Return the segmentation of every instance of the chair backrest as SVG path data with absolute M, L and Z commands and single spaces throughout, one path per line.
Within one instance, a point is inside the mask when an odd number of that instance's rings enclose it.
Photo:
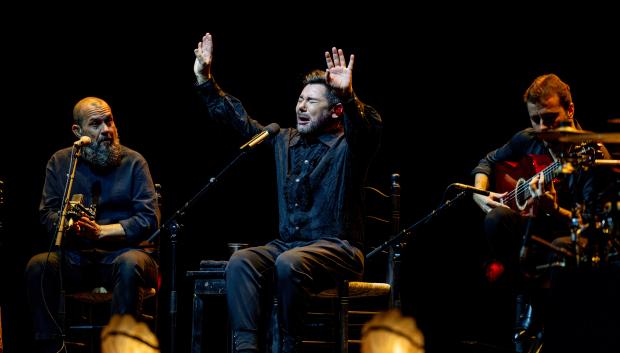
M 381 226 L 369 227 L 369 241 L 377 243 L 376 246 L 381 246 L 400 231 L 400 175 L 394 172 L 391 176 L 390 194 L 387 194 L 376 188 L 368 186 L 364 187 L 367 196 L 366 199 L 368 212 L 367 216 L 368 220 L 367 225 L 371 223 L 376 223 Z M 390 295 L 390 307 L 400 307 L 400 298 L 397 284 L 399 273 L 400 255 L 403 244 L 397 243 L 392 245 L 387 246 L 382 252 L 386 260 L 384 281 L 390 285 L 392 289 Z M 369 202 L 371 200 L 370 195 L 378 196 L 381 200 L 380 207 L 370 207 Z M 389 204 L 389 212 L 385 211 L 388 207 L 385 207 Z
M 154 185 L 156 193 L 156 198 L 158 209 L 159 214 L 159 218 L 161 219 L 162 209 L 162 188 L 161 184 L 157 183 L 154 184 Z
M 1 179 L 0 182 L 0 234 L 1 234 L 3 229 L 4 211 L 4 183 Z M 0 243 L 2 239 L 3 238 L 0 238 Z M 1 242 L 0 245 L 1 247 Z

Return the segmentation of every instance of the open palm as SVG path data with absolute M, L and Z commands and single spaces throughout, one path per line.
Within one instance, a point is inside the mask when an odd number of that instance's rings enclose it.
M 201 76 L 205 78 L 210 78 L 210 69 L 212 60 L 212 56 L 213 46 L 212 37 L 210 33 L 206 33 L 203 37 L 201 42 L 199 42 L 197 47 L 194 51 L 196 57 L 194 65 L 194 71 L 197 76 Z
M 326 80 L 328 85 L 345 94 L 352 94 L 352 78 L 354 59 L 354 55 L 350 55 L 350 60 L 347 67 L 345 59 L 342 49 L 338 49 L 334 46 L 331 53 L 325 51 L 325 56 L 327 64 L 327 69 Z

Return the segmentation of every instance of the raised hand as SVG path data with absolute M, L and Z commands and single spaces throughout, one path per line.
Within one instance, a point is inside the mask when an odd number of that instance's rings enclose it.
M 326 76 L 326 83 L 345 96 L 351 97 L 353 93 L 352 82 L 352 78 L 354 59 L 354 54 L 350 55 L 349 63 L 347 67 L 345 59 L 342 49 L 338 49 L 334 46 L 331 53 L 326 50 L 325 55 L 327 65 Z
M 210 33 L 206 33 L 203 37 L 201 42 L 199 42 L 197 47 L 194 51 L 196 57 L 194 65 L 194 72 L 196 76 L 198 83 L 200 84 L 205 82 L 211 78 L 210 67 L 211 69 L 213 46 L 212 37 Z

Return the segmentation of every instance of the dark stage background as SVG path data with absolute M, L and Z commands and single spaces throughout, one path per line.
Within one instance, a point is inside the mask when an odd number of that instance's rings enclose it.
M 214 35 L 215 48 L 214 77 L 223 88 L 242 100 L 253 117 L 265 124 L 275 122 L 286 128 L 294 123 L 294 110 L 303 72 L 325 66 L 323 53 L 334 45 L 355 56 L 354 85 L 357 96 L 380 111 L 385 122 L 383 144 L 369 174 L 369 184 L 388 191 L 392 172 L 402 175 L 402 227 L 407 227 L 437 208 L 447 186 L 452 182 L 473 183 L 469 173 L 483 155 L 529 123 L 521 95 L 535 76 L 553 71 L 572 87 L 577 117 L 586 129 L 602 132 L 617 130 L 607 119 L 620 118 L 618 102 L 620 70 L 613 54 L 615 42 L 607 39 L 604 30 L 565 28 L 548 35 L 536 34 L 523 23 L 512 23 L 502 16 L 479 18 L 420 12 L 413 15 L 398 8 L 330 14 L 328 7 L 310 15 L 300 8 L 285 17 L 241 15 L 228 11 L 168 4 L 136 11 L 120 8 L 110 12 L 96 8 L 74 8 L 57 16 L 42 16 L 53 9 L 39 8 L 35 17 L 19 12 L 19 25 L 4 33 L 4 114 L 0 128 L 0 178 L 6 185 L 5 229 L 2 234 L 2 305 L 6 352 L 20 352 L 31 336 L 23 285 L 23 268 L 29 257 L 48 245 L 38 226 L 37 209 L 47 160 L 53 152 L 75 141 L 70 129 L 72 106 L 84 96 L 98 96 L 111 103 L 122 143 L 142 153 L 149 162 L 154 180 L 163 186 L 163 213 L 166 220 L 235 157 L 243 141 L 230 130 L 207 120 L 193 89 L 193 50 L 206 30 Z M 482 215 L 467 197 L 425 227 L 414 232 L 404 256 L 403 283 L 405 311 L 415 316 L 426 335 L 431 353 L 464 341 L 477 341 L 500 346 L 507 345 L 512 313 L 503 309 L 502 289 L 485 284 L 481 264 L 486 260 L 485 244 L 479 228 Z M 178 276 L 179 289 L 178 352 L 187 352 L 190 337 L 191 283 L 182 277 L 186 270 L 197 269 L 200 259 L 225 259 L 228 254 L 226 242 L 264 243 L 276 236 L 277 226 L 273 156 L 265 145 L 235 166 L 187 214 L 179 241 Z M 167 302 L 163 299 L 160 325 L 165 333 Z M 369 237 L 371 247 L 386 239 L 387 233 Z M 164 281 L 169 277 L 170 264 L 163 256 Z M 335 16 L 350 16 L 355 19 L 338 22 Z

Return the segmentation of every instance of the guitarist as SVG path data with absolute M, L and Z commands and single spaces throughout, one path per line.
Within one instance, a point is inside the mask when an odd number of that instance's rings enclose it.
M 504 145 L 486 155 L 472 171 L 477 188 L 495 190 L 487 196 L 477 194 L 473 195 L 474 200 L 485 213 L 484 228 L 491 250 L 491 255 L 494 260 L 486 271 L 487 278 L 492 282 L 503 277 L 514 292 L 517 303 L 522 303 L 525 286 L 533 283 L 524 281 L 525 277 L 519 270 L 519 265 L 529 256 L 531 243 L 530 238 L 533 234 L 551 241 L 557 236 L 569 235 L 569 227 L 572 214 L 571 210 L 576 203 L 591 205 L 596 201 L 593 173 L 579 170 L 567 175 L 555 186 L 551 175 L 539 173 L 541 170 L 533 170 L 530 179 L 518 190 L 525 190 L 529 197 L 521 201 L 521 205 L 526 207 L 515 208 L 506 201 L 514 198 L 515 190 L 497 190 L 491 182 L 504 162 L 518 162 L 527 159 L 530 166 L 542 168 L 541 161 L 545 159 L 549 162 L 555 161 L 560 154 L 557 142 L 540 139 L 540 132 L 561 127 L 567 131 L 581 129 L 574 118 L 575 110 L 569 86 L 554 74 L 546 74 L 536 78 L 526 90 L 523 97 L 527 106 L 531 127 L 518 132 Z M 519 352 L 519 338 L 527 336 L 527 330 L 530 323 L 531 307 L 519 304 L 514 338 Z

